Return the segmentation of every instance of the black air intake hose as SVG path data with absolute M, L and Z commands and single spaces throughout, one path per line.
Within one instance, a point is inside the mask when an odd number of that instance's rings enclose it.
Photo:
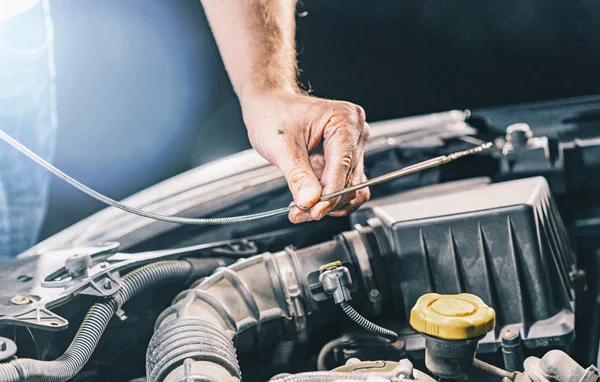
M 83 367 L 89 359 L 97 345 L 101 336 L 118 307 L 138 293 L 149 287 L 163 282 L 175 280 L 185 281 L 189 279 L 192 273 L 192 265 L 186 261 L 161 261 L 146 265 L 131 272 L 123 277 L 121 288 L 116 295 L 104 301 L 94 304 L 83 321 L 80 328 L 69 347 L 61 357 L 52 361 L 43 361 L 31 359 L 19 359 L 0 365 L 0 381 L 4 382 L 21 381 L 65 381 L 76 375 Z M 220 265 L 216 259 L 208 259 L 205 273 L 209 273 Z
M 152 338 L 147 351 L 147 370 L 148 380 L 158 380 L 159 376 L 164 374 L 173 364 L 173 359 L 178 359 L 182 362 L 187 358 L 192 358 L 196 361 L 204 361 L 219 365 L 227 371 L 229 375 L 239 379 L 242 378 L 233 344 L 225 331 L 216 325 L 197 317 L 182 317 L 173 320 L 160 327 Z
M 315 328 L 331 322 L 337 317 L 341 317 L 340 311 L 320 285 L 319 278 L 321 265 L 337 261 L 347 266 L 356 281 L 351 290 L 357 292 L 355 301 L 359 304 L 367 299 L 358 290 L 360 285 L 364 285 L 362 272 L 355 265 L 355 257 L 345 238 L 339 237 L 334 240 L 298 250 L 288 248 L 284 251 L 272 254 L 268 253 L 239 261 L 226 268 L 222 268 L 189 290 L 181 292 L 174 300 L 173 304 L 159 316 L 146 358 L 147 382 L 174 382 L 188 379 L 227 382 L 235 382 L 241 379 L 236 353 L 254 352 L 272 346 L 281 341 L 307 336 L 310 328 Z M 368 266 L 369 259 L 365 258 L 362 264 L 361 268 Z
M 173 305 L 165 310 L 158 318 L 146 357 L 147 382 L 176 381 L 186 377 L 212 381 L 239 381 L 241 377 L 235 349 L 251 349 L 267 342 L 276 341 L 295 332 L 286 300 L 286 296 L 278 270 L 280 262 L 287 264 L 291 273 L 287 276 L 293 279 L 296 286 L 292 263 L 287 254 L 279 254 L 279 262 L 269 253 L 242 260 L 226 268 L 221 269 L 192 289 L 180 293 L 175 299 Z M 186 361 L 191 367 L 185 367 Z

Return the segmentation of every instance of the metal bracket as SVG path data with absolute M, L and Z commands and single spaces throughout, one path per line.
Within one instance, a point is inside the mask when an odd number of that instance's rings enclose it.
M 221 256 L 244 257 L 258 253 L 256 242 L 250 239 L 240 239 L 198 245 L 175 249 L 133 253 L 116 252 L 120 244 L 112 242 L 54 251 L 40 255 L 40 262 L 45 260 L 51 268 L 56 270 L 43 279 L 41 283 L 23 295 L 30 301 L 18 306 L 14 303 L 0 304 L 0 326 L 7 324 L 34 327 L 46 330 L 61 330 L 68 326 L 67 320 L 53 313 L 49 309 L 64 304 L 77 295 L 86 295 L 100 297 L 109 297 L 118 292 L 122 284 L 120 272 L 154 261 L 180 258 L 186 256 Z M 87 256 L 91 257 L 91 262 L 85 262 L 87 268 L 77 267 L 78 263 L 69 270 L 63 266 L 68 258 L 73 259 L 74 255 L 77 259 Z
M 80 290 L 74 294 L 88 295 L 102 297 L 106 297 L 114 295 L 120 289 L 121 285 L 121 279 L 118 271 L 109 272 L 100 274 L 90 278 L 87 287 Z
M 65 288 L 78 284 L 97 273 L 107 268 L 108 264 L 102 263 L 95 266 L 90 264 L 86 270 L 80 274 L 75 274 L 70 273 L 67 267 L 63 267 L 52 273 L 42 281 L 41 286 L 45 288 Z M 56 251 L 50 252 L 43 255 L 46 256 L 55 256 L 60 255 L 66 258 L 65 263 L 71 259 L 76 257 L 80 258 L 87 257 L 91 258 L 92 262 L 115 253 L 119 247 L 119 243 L 113 242 L 99 243 L 94 246 L 83 247 Z
M 44 329 L 44 330 L 57 331 L 65 329 L 68 327 L 68 320 L 52 312 L 44 307 L 43 304 L 39 304 L 36 306 L 31 307 L 33 308 L 22 313 L 11 316 L 0 317 L 0 323 Z
M 227 256 L 245 257 L 255 255 L 259 252 L 255 242 L 246 240 L 242 240 L 238 242 L 225 243 L 224 245 L 212 249 L 212 253 Z
M 593 365 L 591 365 L 585 370 L 585 374 L 583 375 L 579 381 L 580 382 L 595 382 L 599 380 L 599 376 L 600 374 L 598 369 Z

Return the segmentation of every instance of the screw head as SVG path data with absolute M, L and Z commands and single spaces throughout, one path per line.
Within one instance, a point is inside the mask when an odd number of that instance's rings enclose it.
M 112 287 L 112 283 L 110 279 L 106 279 L 103 284 L 103 288 L 107 290 L 110 290 Z
M 32 301 L 27 296 L 23 295 L 15 295 L 10 300 L 12 304 L 19 305 L 23 305 L 28 304 Z
M 371 301 L 375 301 L 381 298 L 381 296 L 380 292 L 376 289 L 372 289 L 369 293 L 369 298 Z

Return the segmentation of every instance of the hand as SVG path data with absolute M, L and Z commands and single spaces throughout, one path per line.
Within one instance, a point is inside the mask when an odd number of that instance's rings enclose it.
M 297 223 L 313 220 L 319 220 L 328 214 L 332 216 L 344 216 L 354 211 L 370 198 L 369 188 L 365 188 L 324 202 L 318 202 L 321 195 L 340 190 L 347 186 L 357 184 L 367 180 L 364 171 L 364 147 L 370 135 L 370 129 L 365 120 L 365 113 L 361 107 L 348 102 L 334 101 L 288 92 L 267 92 L 246 97 L 242 102 L 244 120 L 247 127 L 251 144 L 258 153 L 283 171 L 296 206 L 289 214 L 290 222 Z

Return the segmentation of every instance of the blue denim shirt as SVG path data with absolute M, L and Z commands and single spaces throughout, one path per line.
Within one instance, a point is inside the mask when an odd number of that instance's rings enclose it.
M 0 128 L 46 159 L 51 161 L 54 151 L 57 126 L 54 79 L 55 75 L 53 56 L 53 30 L 47 0 L 43 0 L 32 9 L 5 22 L 0 24 Z M 14 256 L 35 244 L 46 213 L 50 175 L 42 168 L 0 140 L 0 260 Z

